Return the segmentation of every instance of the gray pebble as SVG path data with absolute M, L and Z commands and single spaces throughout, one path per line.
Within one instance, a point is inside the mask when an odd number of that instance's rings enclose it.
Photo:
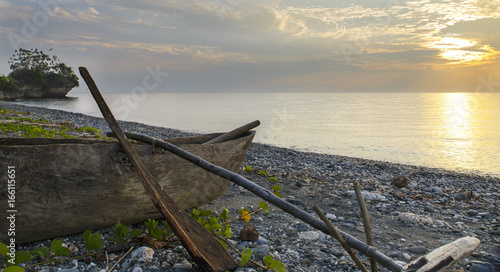
M 431 213 L 435 213 L 435 209 L 433 207 L 429 206 L 425 206 L 424 209 L 425 212 Z
M 459 193 L 457 194 L 456 194 L 454 198 L 455 198 L 456 201 L 463 201 L 467 200 L 468 196 L 467 198 L 467 194 L 463 193 Z
M 262 245 L 253 250 L 252 255 L 252 259 L 255 261 L 262 261 L 263 258 L 269 255 L 270 255 L 270 250 L 268 245 Z
M 259 245 L 268 244 L 268 240 L 264 238 L 259 236 L 260 237 L 256 240 L 258 241 L 253 242 Z
M 476 210 L 468 210 L 466 213 L 467 215 L 473 217 L 479 214 L 478 213 Z
M 414 246 L 416 247 L 412 247 L 408 249 L 409 252 L 420 255 L 422 254 L 426 254 L 428 251 L 429 250 L 425 247 L 419 246 Z
M 177 263 L 173 266 L 174 270 L 174 272 L 189 272 L 193 271 L 192 266 L 187 260 L 183 260 L 182 262 L 178 263 Z
M 470 271 L 471 272 L 495 272 L 495 268 L 494 267 L 491 263 L 477 261 L 473 261 L 472 264 Z
M 442 189 L 436 186 L 435 185 L 432 189 L 434 193 L 438 195 L 442 195 L 443 193 Z

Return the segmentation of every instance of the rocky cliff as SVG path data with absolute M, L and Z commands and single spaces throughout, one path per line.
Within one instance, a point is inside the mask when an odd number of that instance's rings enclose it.
M 62 98 L 66 96 L 68 92 L 72 90 L 75 86 L 64 86 L 50 87 L 46 85 L 38 86 L 40 85 L 33 85 L 25 85 L 16 90 L 12 89 L 8 90 L 0 90 L 0 100 L 13 101 L 19 98 Z

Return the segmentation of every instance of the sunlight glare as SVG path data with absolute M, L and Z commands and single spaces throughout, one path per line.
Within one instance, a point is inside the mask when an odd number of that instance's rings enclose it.
M 456 63 L 466 63 L 470 65 L 479 64 L 481 61 L 489 59 L 491 56 L 495 55 L 495 51 L 492 47 L 488 45 L 484 45 L 478 48 L 478 42 L 455 37 L 444 37 L 439 40 L 432 42 L 428 43 L 428 47 L 438 49 L 442 51 L 440 55 L 444 59 L 453 61 Z

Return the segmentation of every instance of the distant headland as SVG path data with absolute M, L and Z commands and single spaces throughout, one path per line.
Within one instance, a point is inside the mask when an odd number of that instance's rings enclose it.
M 10 68 L 12 71 L 8 76 L 0 75 L 0 100 L 13 101 L 19 98 L 62 98 L 75 87 L 79 86 L 79 80 L 73 70 L 55 56 L 50 56 L 37 49 L 26 49 L 20 48 L 19 50 L 15 50 L 15 54 L 9 59 Z

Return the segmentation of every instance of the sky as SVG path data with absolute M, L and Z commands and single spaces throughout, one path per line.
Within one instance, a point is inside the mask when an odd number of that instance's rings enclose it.
M 37 48 L 57 57 L 77 71 L 80 66 L 87 67 L 102 92 L 134 92 L 142 89 L 153 92 L 265 92 L 276 91 L 299 92 L 366 92 L 373 91 L 396 92 L 500 92 L 500 0 L 417 0 L 413 1 L 391 0 L 310 0 L 202 0 L 198 1 L 180 0 L 98 0 L 0 0 L 0 74 L 10 73 L 8 61 L 17 48 Z M 86 90 L 85 83 L 81 80 L 79 90 Z

